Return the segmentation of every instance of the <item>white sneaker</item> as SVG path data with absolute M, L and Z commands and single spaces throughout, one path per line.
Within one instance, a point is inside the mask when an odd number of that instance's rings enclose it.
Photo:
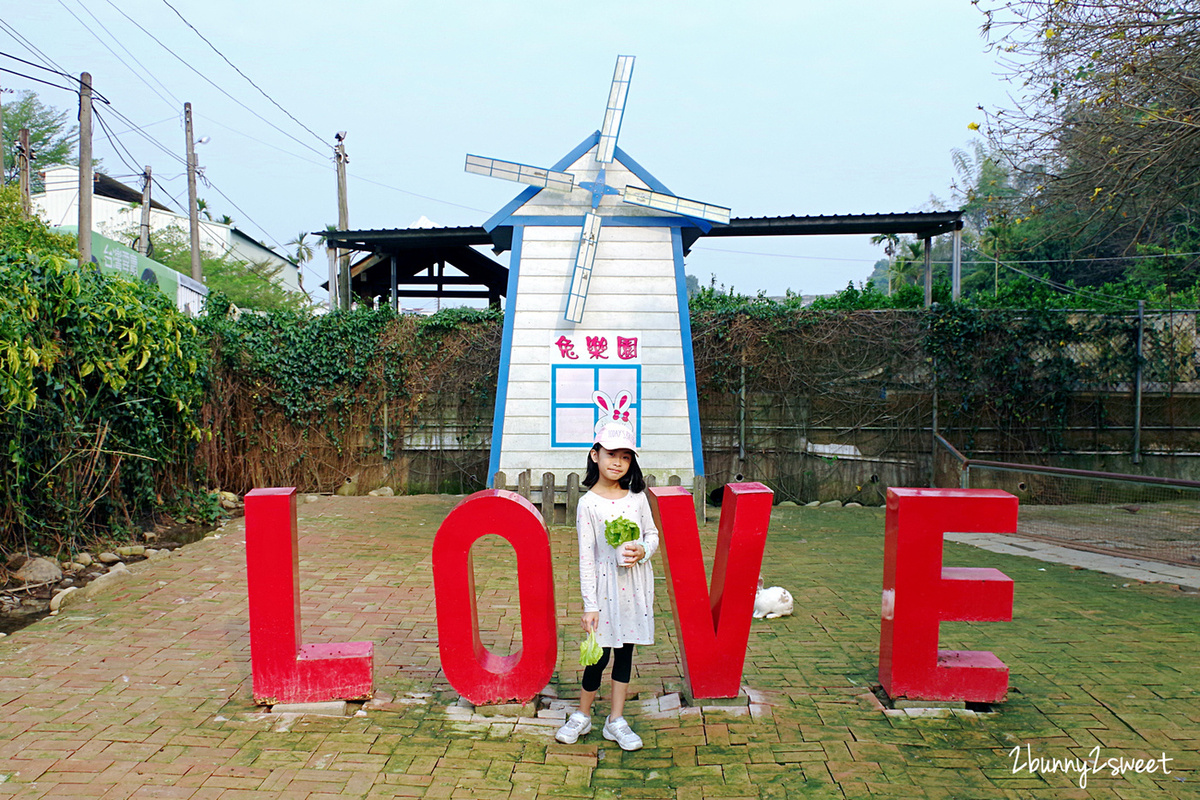
M 642 739 L 635 733 L 631 729 L 623 716 L 613 720 L 607 718 L 602 733 L 604 738 L 616 742 L 622 750 L 631 751 L 641 749 L 644 745 Z
M 555 735 L 556 741 L 566 744 L 573 744 L 582 736 L 588 734 L 592 727 L 591 717 L 576 710 L 568 719 L 564 725 L 560 727 Z

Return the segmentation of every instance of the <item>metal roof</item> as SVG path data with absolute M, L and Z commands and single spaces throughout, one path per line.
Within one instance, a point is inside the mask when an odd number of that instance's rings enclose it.
M 435 269 L 443 269 L 447 263 L 457 267 L 475 280 L 458 279 L 453 282 L 484 284 L 487 296 L 505 295 L 507 268 L 471 248 L 475 246 L 490 246 L 498 254 L 512 246 L 512 226 L 499 226 L 490 232 L 479 226 L 462 227 L 410 228 L 315 232 L 333 246 L 383 256 L 395 256 L 398 281 L 439 285 L 434 291 L 442 291 L 450 279 L 434 277 Z M 714 225 L 707 232 L 697 228 L 685 228 L 682 235 L 685 252 L 701 237 L 734 237 L 875 234 L 913 234 L 923 239 L 962 228 L 962 211 L 733 218 L 728 225 Z M 390 291 L 392 259 L 377 258 L 361 262 L 354 275 L 356 289 L 378 293 Z M 429 289 L 413 290 L 413 296 L 431 296 Z M 427 270 L 426 277 L 417 275 Z

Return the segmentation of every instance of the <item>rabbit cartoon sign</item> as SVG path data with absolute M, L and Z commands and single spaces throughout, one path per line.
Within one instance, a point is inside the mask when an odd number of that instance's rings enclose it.
M 686 486 L 704 474 L 683 255 L 698 233 L 729 222 L 729 210 L 677 197 L 616 144 L 635 62 L 631 56 L 618 57 L 602 129 L 590 135 L 547 170 L 469 154 L 466 171 L 527 184 L 526 189 L 482 225 L 485 229 L 512 228 L 506 309 L 488 470 L 489 484 L 498 471 L 511 478 L 529 469 L 535 477 L 551 471 L 559 485 L 580 466 L 582 452 L 592 445 L 594 424 L 610 414 L 592 394 L 597 393 L 615 404 L 623 391 L 629 399 L 619 413 L 628 415 L 640 445 L 655 455 L 642 468 L 661 479 L 677 475 Z

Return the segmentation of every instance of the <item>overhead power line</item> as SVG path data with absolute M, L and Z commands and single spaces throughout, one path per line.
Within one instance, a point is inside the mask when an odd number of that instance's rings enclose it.
M 321 157 L 325 157 L 326 153 L 320 151 L 299 139 L 266 118 L 236 98 L 185 60 L 138 22 L 123 11 L 110 0 L 105 1 L 140 30 L 152 39 L 169 54 L 207 83 L 233 102 L 278 132 Z
M 139 80 L 170 107 L 175 108 L 182 106 L 183 102 L 177 99 L 154 75 L 154 71 L 147 68 L 123 45 L 118 37 L 113 34 L 93 12 L 83 5 L 82 0 L 76 0 L 82 10 L 88 14 L 95 22 L 138 66 L 141 70 L 134 69 L 119 55 L 86 23 L 75 14 L 66 4 L 63 0 L 59 0 L 59 4 L 72 16 L 106 49 Z M 146 80 L 146 75 L 152 78 L 172 99 L 167 98 Z
M 233 69 L 270 102 L 291 119 L 307 131 L 319 142 L 324 145 L 325 140 L 284 108 L 235 65 L 208 39 L 191 23 L 167 0 L 162 1 L 169 8 L 203 41 Z

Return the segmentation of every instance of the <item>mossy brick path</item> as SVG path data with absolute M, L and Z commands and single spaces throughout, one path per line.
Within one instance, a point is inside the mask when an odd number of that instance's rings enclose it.
M 220 540 L 196 543 L 163 562 L 146 562 L 113 591 L 0 641 L 0 797 L 331 798 L 420 797 L 441 798 L 696 798 L 1121 798 L 1200 798 L 1199 598 L 1169 587 L 1123 584 L 1112 576 L 948 543 L 947 564 L 999 567 L 1017 582 L 1013 623 L 943 624 L 943 646 L 994 650 L 1012 669 L 1010 699 L 993 714 L 931 718 L 883 713 L 864 697 L 876 674 L 883 517 L 880 510 L 783 509 L 775 511 L 764 570 L 767 583 L 789 587 L 797 601 L 794 617 L 754 623 L 745 677 L 754 702 L 742 712 L 671 707 L 669 695 L 683 687 L 664 581 L 659 581 L 659 643 L 638 652 L 632 720 L 647 747 L 625 754 L 594 732 L 575 747 L 553 743 L 554 718 L 478 717 L 461 708 L 439 671 L 430 561 L 432 536 L 455 498 L 328 498 L 300 506 L 305 640 L 374 640 L 377 683 L 395 702 L 352 718 L 275 717 L 258 714 L 250 701 L 243 534 L 235 523 Z M 520 634 L 511 551 L 485 541 L 475 559 L 485 640 L 505 648 Z M 554 682 L 563 697 L 577 696 L 578 600 L 572 529 L 553 529 L 562 657 Z M 1084 756 L 1096 746 L 1107 757 L 1171 758 L 1172 775 L 1091 775 L 1084 791 L 1072 772 L 1014 773 L 1010 750 L 1020 744 L 1042 759 Z M 711 547 L 715 523 L 703 533 Z

